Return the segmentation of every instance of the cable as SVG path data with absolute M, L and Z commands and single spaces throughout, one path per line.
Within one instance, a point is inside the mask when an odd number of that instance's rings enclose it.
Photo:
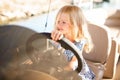
M 48 23 L 46 22 L 48 22 L 48 18 L 50 10 L 51 0 L 50 1 L 48 9 L 48 12 L 45 25 L 45 30 L 46 28 Z

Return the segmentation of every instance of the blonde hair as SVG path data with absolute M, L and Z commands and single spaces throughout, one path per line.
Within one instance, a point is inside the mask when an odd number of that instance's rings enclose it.
M 58 15 L 62 14 L 63 13 L 68 14 L 70 19 L 71 24 L 73 24 L 73 26 L 77 26 L 79 30 L 78 29 L 78 33 L 77 38 L 83 38 L 84 37 L 87 41 L 86 46 L 85 44 L 84 50 L 87 52 L 91 51 L 92 47 L 93 47 L 90 35 L 89 34 L 87 28 L 87 24 L 86 20 L 82 11 L 79 7 L 72 5 L 65 5 L 67 6 L 63 6 L 59 11 L 56 17 L 57 20 Z M 74 32 L 73 33 L 74 35 Z

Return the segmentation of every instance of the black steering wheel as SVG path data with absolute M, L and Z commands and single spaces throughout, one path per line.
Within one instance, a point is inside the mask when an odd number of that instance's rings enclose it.
M 39 39 L 43 41 L 37 43 L 40 43 L 42 46 L 43 49 L 44 41 L 48 39 L 48 40 L 52 40 L 51 37 L 51 33 L 44 32 L 42 33 L 36 33 L 31 36 L 28 40 L 26 44 L 26 51 L 28 56 L 30 57 L 34 64 L 35 64 L 39 63 L 39 55 L 35 55 L 36 53 L 39 54 L 37 53 L 42 54 L 38 52 L 40 51 L 35 48 L 34 47 L 32 43 L 35 41 L 36 42 L 35 40 L 38 40 Z M 71 50 L 77 58 L 78 62 L 78 66 L 75 71 L 77 71 L 79 73 L 81 71 L 82 67 L 81 54 L 79 50 L 72 42 L 65 38 L 61 38 L 63 39 L 57 41 L 61 46 L 62 47 L 67 50 Z M 49 52 L 48 54 L 50 54 L 50 52 L 49 50 L 46 52 Z M 43 54 L 46 55 L 47 55 L 47 54 Z M 43 52 L 45 52 L 44 50 Z M 37 56 L 38 58 L 36 58 Z

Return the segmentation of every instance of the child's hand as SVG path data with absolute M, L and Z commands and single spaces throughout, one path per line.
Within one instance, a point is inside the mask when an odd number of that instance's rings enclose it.
M 75 70 L 78 62 L 77 63 L 77 59 L 74 55 L 72 58 L 72 59 L 67 66 L 64 67 L 64 70 L 70 71 Z
M 58 30 L 54 30 L 53 32 L 52 30 L 51 37 L 54 41 L 55 41 L 59 40 L 63 38 L 63 34 L 59 31 Z

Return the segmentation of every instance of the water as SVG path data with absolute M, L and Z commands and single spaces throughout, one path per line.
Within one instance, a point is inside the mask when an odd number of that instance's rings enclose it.
M 53 11 L 48 14 L 49 13 L 45 14 L 44 14 L 36 16 L 35 16 L 26 20 L 18 21 L 10 23 L 11 24 L 15 24 L 23 26 L 33 30 L 37 32 L 51 32 L 53 30 L 54 22 L 56 15 L 57 11 Z M 45 27 L 46 21 L 47 23 L 47 27 Z

